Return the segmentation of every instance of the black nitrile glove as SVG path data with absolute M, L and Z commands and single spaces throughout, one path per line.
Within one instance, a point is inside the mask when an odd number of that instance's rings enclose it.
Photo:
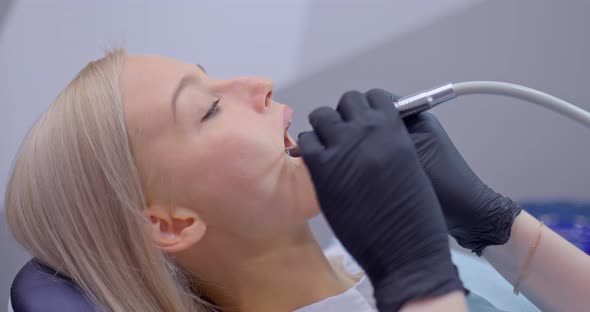
M 512 224 L 517 215 L 521 212 L 521 208 L 512 200 L 497 193 L 482 182 L 471 169 L 457 150 L 434 115 L 425 112 L 405 119 L 405 123 L 416 148 L 420 161 L 436 192 L 446 219 L 449 232 L 457 241 L 460 245 L 471 250 L 480 256 L 484 248 L 490 245 L 500 245 L 506 243 L 510 236 Z
M 374 294 L 380 311 L 397 311 L 402 305 L 411 300 L 441 295 L 456 290 L 464 290 L 456 269 L 451 261 L 446 227 L 441 209 L 431 184 L 418 160 L 413 144 L 398 112 L 392 104 L 389 94 L 382 90 L 375 89 L 366 93 L 348 92 L 342 96 L 336 111 L 327 107 L 317 109 L 310 114 L 309 119 L 314 131 L 300 134 L 298 143 L 300 152 L 310 172 L 322 211 L 338 238 L 367 274 L 375 289 Z

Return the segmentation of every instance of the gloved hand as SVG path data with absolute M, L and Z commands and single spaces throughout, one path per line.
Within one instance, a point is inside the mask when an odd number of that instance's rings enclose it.
M 367 274 L 375 289 L 374 294 L 380 311 L 396 311 L 405 303 L 411 300 L 441 295 L 462 288 L 456 269 L 451 261 L 446 226 L 437 198 L 430 182 L 418 160 L 413 144 L 398 112 L 391 103 L 390 95 L 382 90 L 373 89 L 365 94 L 357 92 L 348 92 L 342 96 L 336 111 L 327 107 L 318 108 L 310 114 L 309 119 L 314 131 L 301 133 L 298 141 L 300 153 L 310 172 L 322 211 L 338 238 Z
M 483 183 L 471 169 L 457 150 L 434 115 L 425 112 L 418 115 L 406 118 L 405 123 L 416 148 L 421 163 L 426 173 L 430 179 L 440 202 L 450 234 L 454 237 L 460 245 L 471 250 L 480 256 L 484 248 L 490 245 L 500 245 L 506 243 L 510 236 L 511 228 L 515 218 L 521 212 L 521 208 L 512 200 L 497 193 Z

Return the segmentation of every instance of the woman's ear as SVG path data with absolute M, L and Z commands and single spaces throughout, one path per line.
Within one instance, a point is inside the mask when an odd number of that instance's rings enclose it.
M 198 243 L 205 234 L 207 227 L 203 220 L 199 217 L 197 213 L 191 209 L 180 207 L 173 207 L 157 205 L 150 205 L 144 211 L 144 215 L 150 220 L 150 231 L 153 241 L 164 251 L 170 253 L 178 253 L 186 250 Z

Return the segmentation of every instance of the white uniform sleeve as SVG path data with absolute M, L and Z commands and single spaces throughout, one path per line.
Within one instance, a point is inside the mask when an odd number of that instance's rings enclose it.
M 368 280 L 366 277 L 362 277 L 362 279 L 353 287 L 341 294 L 327 298 L 319 302 L 307 306 L 297 310 L 294 312 L 342 312 L 346 311 L 357 312 L 377 312 L 377 310 L 374 306 L 374 301 L 370 300 L 367 300 L 366 293 L 364 295 L 363 291 L 371 290 L 371 298 L 372 296 L 372 289 Z

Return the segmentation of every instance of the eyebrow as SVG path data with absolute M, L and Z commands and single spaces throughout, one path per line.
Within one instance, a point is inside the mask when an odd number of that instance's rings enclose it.
M 187 86 L 196 84 L 200 82 L 199 78 L 193 74 L 188 74 L 184 76 L 183 77 L 178 84 L 172 96 L 171 101 L 171 106 L 174 119 L 175 122 L 176 120 L 176 115 L 177 99 L 179 95 Z

